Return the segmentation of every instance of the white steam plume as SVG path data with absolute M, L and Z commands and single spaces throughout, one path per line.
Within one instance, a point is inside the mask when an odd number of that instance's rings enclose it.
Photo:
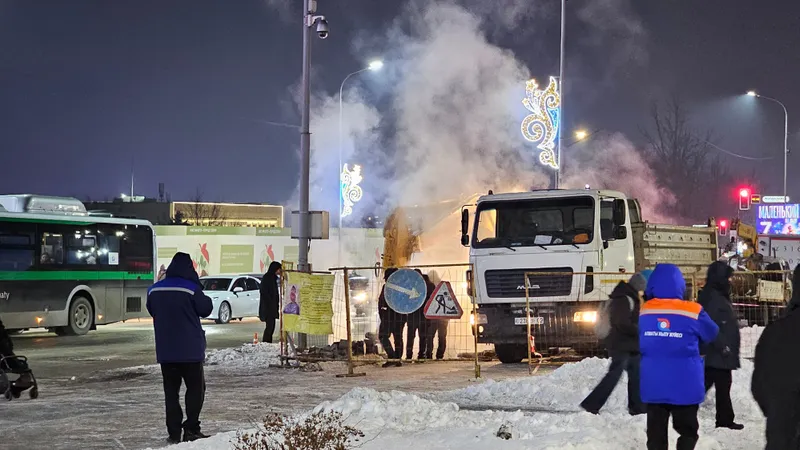
M 372 40 L 388 50 L 385 71 L 379 76 L 391 90 L 385 93 L 390 99 L 390 107 L 382 106 L 380 111 L 355 89 L 358 83 L 351 83 L 345 92 L 343 131 L 344 162 L 363 164 L 365 197 L 356 207 L 354 217 L 375 211 L 386 214 L 393 206 L 423 204 L 460 199 L 475 193 L 516 191 L 548 186 L 551 172 L 538 165 L 538 149 L 521 139 L 519 125 L 526 112 L 521 103 L 525 83 L 531 72 L 509 51 L 492 44 L 486 37 L 487 30 L 500 24 L 516 23 L 517 16 L 496 17 L 497 13 L 484 11 L 494 23 L 486 27 L 487 16 L 478 15 L 458 4 L 469 4 L 472 0 L 425 2 L 415 0 L 383 38 Z M 641 199 L 648 220 L 656 220 L 654 214 L 675 199 L 655 184 L 652 172 L 638 151 L 624 137 L 617 135 L 612 138 L 587 144 L 565 153 L 567 186 L 581 188 L 588 182 L 594 187 L 614 188 Z M 335 221 L 338 202 L 339 105 L 338 96 L 314 98 L 312 105 L 312 207 L 330 210 Z M 529 2 L 508 0 L 508 5 L 517 5 L 525 18 L 533 17 L 537 10 L 525 7 Z M 620 24 L 609 23 L 610 30 L 635 26 L 635 22 L 626 19 Z M 604 0 L 609 8 L 627 4 L 626 0 Z

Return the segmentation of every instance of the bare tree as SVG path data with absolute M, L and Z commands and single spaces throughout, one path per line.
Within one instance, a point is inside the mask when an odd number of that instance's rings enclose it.
M 660 104 L 655 102 L 650 109 L 651 126 L 642 132 L 647 142 L 655 171 L 662 185 L 671 191 L 678 200 L 673 207 L 673 213 L 687 219 L 700 220 L 708 217 L 711 213 L 708 209 L 709 200 L 720 198 L 728 183 L 730 176 L 729 168 L 718 158 L 713 147 L 711 131 L 694 130 L 690 124 L 689 114 L 678 97 L 673 97 L 670 101 Z
M 175 221 L 179 220 L 184 224 L 199 226 L 222 226 L 226 221 L 221 205 L 215 202 L 208 202 L 204 200 L 203 192 L 198 188 L 195 194 L 186 205 L 175 213 Z

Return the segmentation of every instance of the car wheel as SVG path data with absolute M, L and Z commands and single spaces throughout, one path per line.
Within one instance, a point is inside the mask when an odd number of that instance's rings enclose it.
M 94 310 L 91 303 L 85 297 L 75 297 L 70 305 L 68 319 L 68 325 L 55 330 L 57 335 L 70 335 L 75 336 L 88 334 L 93 324 Z
M 218 318 L 214 321 L 218 324 L 225 324 L 229 323 L 232 317 L 231 307 L 228 302 L 223 302 L 220 306 L 218 312 Z

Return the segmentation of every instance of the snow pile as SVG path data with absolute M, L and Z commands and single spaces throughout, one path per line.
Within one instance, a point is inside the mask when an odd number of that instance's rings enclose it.
M 212 351 L 207 354 L 205 362 L 206 365 L 223 365 L 227 367 L 234 366 L 248 368 L 265 368 L 272 364 L 280 364 L 280 344 L 259 343 L 257 344 L 245 344 L 238 348 L 221 349 Z
M 754 325 L 751 327 L 740 328 L 741 339 L 740 344 L 740 358 L 754 358 L 755 354 L 755 349 L 764 327 Z
M 436 397 L 439 400 L 452 401 L 464 406 L 490 408 L 559 411 L 565 412 L 581 411 L 579 404 L 591 391 L 606 373 L 610 359 L 590 358 L 577 363 L 564 365 L 553 372 L 543 376 L 511 379 L 500 382 L 489 380 L 485 383 L 442 394 Z M 605 410 L 627 411 L 627 395 L 626 390 L 627 376 L 623 375 L 622 379 L 605 406 Z
M 409 448 L 477 450 L 492 449 L 585 450 L 615 449 L 630 450 L 646 447 L 645 416 L 632 417 L 627 414 L 625 386 L 622 382 L 600 414 L 594 415 L 577 410 L 577 405 L 606 372 L 609 361 L 593 358 L 578 363 L 566 365 L 547 375 L 497 382 L 490 381 L 480 385 L 428 398 L 400 391 L 380 392 L 366 388 L 356 388 L 335 401 L 322 403 L 314 411 L 334 411 L 342 414 L 347 424 L 357 427 L 367 435 L 358 448 L 365 450 L 405 450 Z M 764 421 L 749 392 L 753 366 L 751 361 L 743 361 L 742 369 L 735 372 L 732 397 L 738 421 L 745 423 L 744 431 L 715 430 L 713 391 L 700 411 L 701 437 L 696 449 L 700 450 L 741 449 L 763 448 Z M 175 450 L 228 450 L 236 433 L 224 433 L 204 441 L 174 446 Z M 528 411 L 465 410 L 464 407 L 484 408 L 489 402 L 505 409 L 517 407 Z M 501 426 L 509 429 L 513 437 L 509 440 L 500 439 L 496 435 Z M 673 445 L 678 436 L 670 429 L 670 435 Z

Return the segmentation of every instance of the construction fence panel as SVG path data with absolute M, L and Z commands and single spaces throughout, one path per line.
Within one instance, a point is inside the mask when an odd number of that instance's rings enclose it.
M 765 326 L 783 315 L 787 305 L 792 295 L 792 273 L 788 271 L 735 271 L 730 281 L 731 289 L 730 296 L 734 311 L 737 316 L 741 336 L 740 349 L 740 356 L 745 359 L 754 357 L 755 347 Z M 698 278 L 699 289 L 703 288 L 706 282 L 705 278 Z
M 522 354 L 530 361 L 538 357 L 570 354 L 577 356 L 603 356 L 606 352 L 597 337 L 595 327 L 601 307 L 621 281 L 628 281 L 633 274 L 614 272 L 570 272 L 533 271 L 525 273 L 525 306 L 511 311 L 514 316 L 514 325 L 525 329 L 529 345 Z M 498 349 L 498 355 L 505 359 L 509 356 L 500 354 L 512 350 Z M 519 358 L 520 347 L 516 347 L 517 354 L 509 358 L 513 361 Z M 525 309 L 529 312 L 529 320 L 525 320 Z
M 417 270 L 427 277 L 434 286 L 444 286 L 446 281 L 463 312 L 460 318 L 431 320 L 424 317 L 424 309 L 432 292 L 423 292 L 425 300 L 420 308 L 409 314 L 395 314 L 382 325 L 379 307 L 379 299 L 385 284 L 384 277 L 385 271 L 382 267 L 332 269 L 337 273 L 337 283 L 347 287 L 344 301 L 334 300 L 339 306 L 334 308 L 339 323 L 350 323 L 350 340 L 352 351 L 352 364 L 357 365 L 380 362 L 439 361 L 474 361 L 476 357 L 476 337 L 472 331 L 471 321 L 473 306 L 466 279 L 470 264 L 448 264 L 444 265 L 430 265 L 408 266 L 401 269 Z M 336 339 L 347 338 L 346 327 L 343 331 L 337 327 Z

